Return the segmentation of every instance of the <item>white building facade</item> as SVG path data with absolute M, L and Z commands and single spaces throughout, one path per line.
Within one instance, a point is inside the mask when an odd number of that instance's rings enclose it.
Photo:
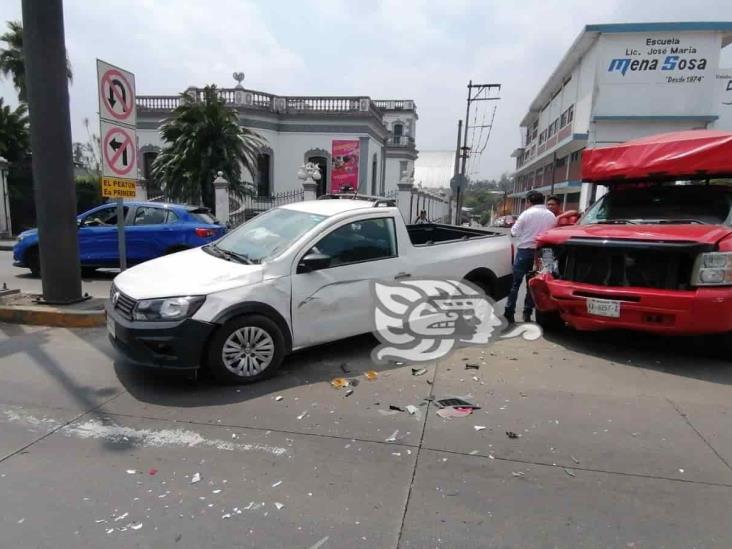
M 530 105 L 521 123 L 522 145 L 511 154 L 516 160 L 512 209 L 516 214 L 525 207 L 525 194 L 532 189 L 560 196 L 567 209 L 584 209 L 604 192 L 603 188 L 581 182 L 581 153 L 583 149 L 608 145 L 662 132 L 710 128 L 732 130 L 732 71 L 720 68 L 720 51 L 732 42 L 732 22 L 684 22 L 680 23 L 656 23 L 589 25 L 585 27 Z
M 308 161 L 318 164 L 322 175 L 317 195 L 331 191 L 333 141 L 350 141 L 358 144 L 358 191 L 363 194 L 382 195 L 396 195 L 398 183 L 412 172 L 418 153 L 415 143 L 417 115 L 415 102 L 410 100 L 373 100 L 368 97 L 303 97 L 279 96 L 238 87 L 219 90 L 226 104 L 237 111 L 241 125 L 259 134 L 267 142 L 258 155 L 256 173 L 243 175 L 243 180 L 252 184 L 258 197 L 270 197 L 302 190 L 302 182 L 297 179 L 298 168 Z M 181 102 L 180 96 L 137 96 L 137 126 L 140 179 L 151 183 L 152 163 L 163 146 L 159 130 L 161 124 Z M 189 88 L 185 93 L 195 97 L 202 97 L 202 88 Z

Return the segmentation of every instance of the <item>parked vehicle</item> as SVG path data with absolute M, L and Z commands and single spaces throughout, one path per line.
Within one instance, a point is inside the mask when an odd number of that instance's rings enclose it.
M 124 202 L 126 248 L 128 264 L 133 265 L 168 254 L 207 244 L 223 235 L 227 229 L 215 220 L 207 208 L 154 202 Z M 79 215 L 77 219 L 79 227 L 79 250 L 82 269 L 87 272 L 98 268 L 119 266 L 116 204 L 105 204 Z M 14 266 L 30 269 L 33 274 L 38 275 L 40 271 L 38 230 L 33 228 L 20 234 L 14 248 Z
M 510 228 L 514 225 L 516 220 L 516 216 L 510 215 L 505 215 L 507 216 L 502 216 L 496 219 L 493 224 L 494 227 L 506 228 Z
M 708 179 L 732 174 L 732 134 L 707 131 L 694 131 L 656 136 L 611 147 L 586 151 L 583 156 L 583 180 L 607 184 L 611 190 L 587 210 L 577 225 L 555 228 L 540 236 L 537 249 L 538 275 L 531 280 L 530 287 L 537 306 L 537 321 L 550 328 L 560 320 L 579 330 L 597 330 L 619 328 L 664 334 L 727 334 L 720 340 L 732 350 L 732 185 L 721 180 L 713 182 Z
M 332 198 L 294 203 L 264 212 L 211 245 L 151 261 L 125 271 L 115 278 L 107 308 L 109 333 L 114 346 L 134 362 L 161 367 L 193 369 L 206 365 L 218 379 L 228 382 L 251 382 L 270 375 L 291 351 L 371 331 L 373 317 L 371 281 L 392 281 L 410 277 L 429 276 L 473 281 L 497 300 L 507 295 L 511 280 L 511 249 L 509 237 L 495 232 L 432 224 L 406 226 L 398 209 L 383 201 Z

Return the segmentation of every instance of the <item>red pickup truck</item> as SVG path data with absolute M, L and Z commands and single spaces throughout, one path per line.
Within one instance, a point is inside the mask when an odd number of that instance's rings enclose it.
M 626 329 L 672 335 L 725 334 L 718 339 L 732 353 L 732 176 L 732 134 L 715 131 L 698 130 L 657 135 L 614 146 L 584 151 L 582 160 L 583 180 L 608 186 L 609 191 L 588 209 L 575 225 L 555 228 L 541 235 L 537 243 L 537 274 L 529 283 L 537 308 L 537 322 L 548 328 L 562 322 L 579 330 Z

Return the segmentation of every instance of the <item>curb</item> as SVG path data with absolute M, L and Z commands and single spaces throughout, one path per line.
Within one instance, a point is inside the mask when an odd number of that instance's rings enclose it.
M 14 246 L 15 245 L 11 244 L 0 243 L 0 251 L 13 251 Z
M 104 310 L 86 311 L 64 311 L 52 308 L 24 306 L 0 306 L 0 321 L 11 323 L 70 328 L 87 328 L 104 326 L 106 322 L 106 314 Z

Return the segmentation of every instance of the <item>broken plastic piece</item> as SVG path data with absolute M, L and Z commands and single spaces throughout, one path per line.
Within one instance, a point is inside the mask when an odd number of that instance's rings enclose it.
M 153 476 L 155 476 L 157 473 L 158 471 L 159 470 L 153 467 L 148 470 L 148 475 Z
M 525 473 L 518 471 L 520 472 L 512 472 L 512 475 L 517 478 L 521 478 L 525 477 Z
M 126 470 L 127 474 L 132 474 L 130 475 L 136 474 L 137 471 L 133 469 L 130 469 Z
M 197 483 L 201 480 L 201 476 L 199 472 L 195 473 L 191 479 L 191 483 Z
M 418 408 L 416 406 L 412 405 L 408 405 L 406 406 L 406 410 L 410 415 L 414 415 L 418 412 Z
M 467 363 L 465 365 L 465 369 L 474 369 L 476 370 L 480 368 L 480 366 L 479 364 Z
M 453 407 L 446 407 L 440 409 L 436 412 L 438 416 L 446 419 L 453 418 L 458 418 L 465 417 L 472 414 L 473 408 Z
M 434 402 L 439 406 L 444 408 L 447 407 L 468 408 L 475 409 L 480 409 L 480 407 L 462 399 L 458 398 L 447 398 L 443 399 L 437 400 Z
M 397 439 L 399 435 L 399 430 L 395 430 L 393 434 L 384 441 L 387 442 L 396 442 Z
M 275 488 L 281 485 L 282 483 L 281 479 L 280 481 L 275 482 L 272 486 L 272 488 Z
M 396 405 L 390 405 L 389 408 L 391 410 L 402 412 L 406 411 L 405 410 L 404 408 Z
M 299 415 L 297 417 L 298 420 L 302 420 L 308 413 L 308 411 L 306 410 Z
M 282 401 L 284 397 L 281 395 L 279 395 L 275 397 L 275 400 L 279 402 L 280 401 Z
M 487 428 L 484 426 L 478 425 L 474 425 L 474 430 L 477 431 L 481 431 Z
M 139 530 L 142 528 L 143 524 L 141 523 L 136 523 L 138 524 L 133 524 L 129 526 L 132 530 Z
M 345 394 L 345 397 L 348 397 L 354 393 L 353 389 L 348 389 Z
M 412 368 L 412 375 L 415 376 L 419 376 L 423 375 L 427 373 L 427 369 L 425 368 Z
M 571 477 L 575 477 L 575 474 L 569 470 L 565 468 L 563 468 L 564 472 L 569 476 Z
M 372 381 L 376 380 L 378 377 L 378 372 L 371 370 L 364 373 L 364 375 L 368 381 Z
M 520 435 L 514 432 L 508 431 L 507 430 L 506 434 L 509 439 L 517 439 L 521 436 Z
M 280 509 L 284 508 L 284 504 L 283 504 L 279 502 L 275 502 L 274 504 L 277 509 L 278 510 L 282 510 Z
M 332 387 L 336 389 L 340 389 L 349 386 L 349 383 L 347 379 L 338 377 L 340 378 L 335 378 L 330 382 Z

